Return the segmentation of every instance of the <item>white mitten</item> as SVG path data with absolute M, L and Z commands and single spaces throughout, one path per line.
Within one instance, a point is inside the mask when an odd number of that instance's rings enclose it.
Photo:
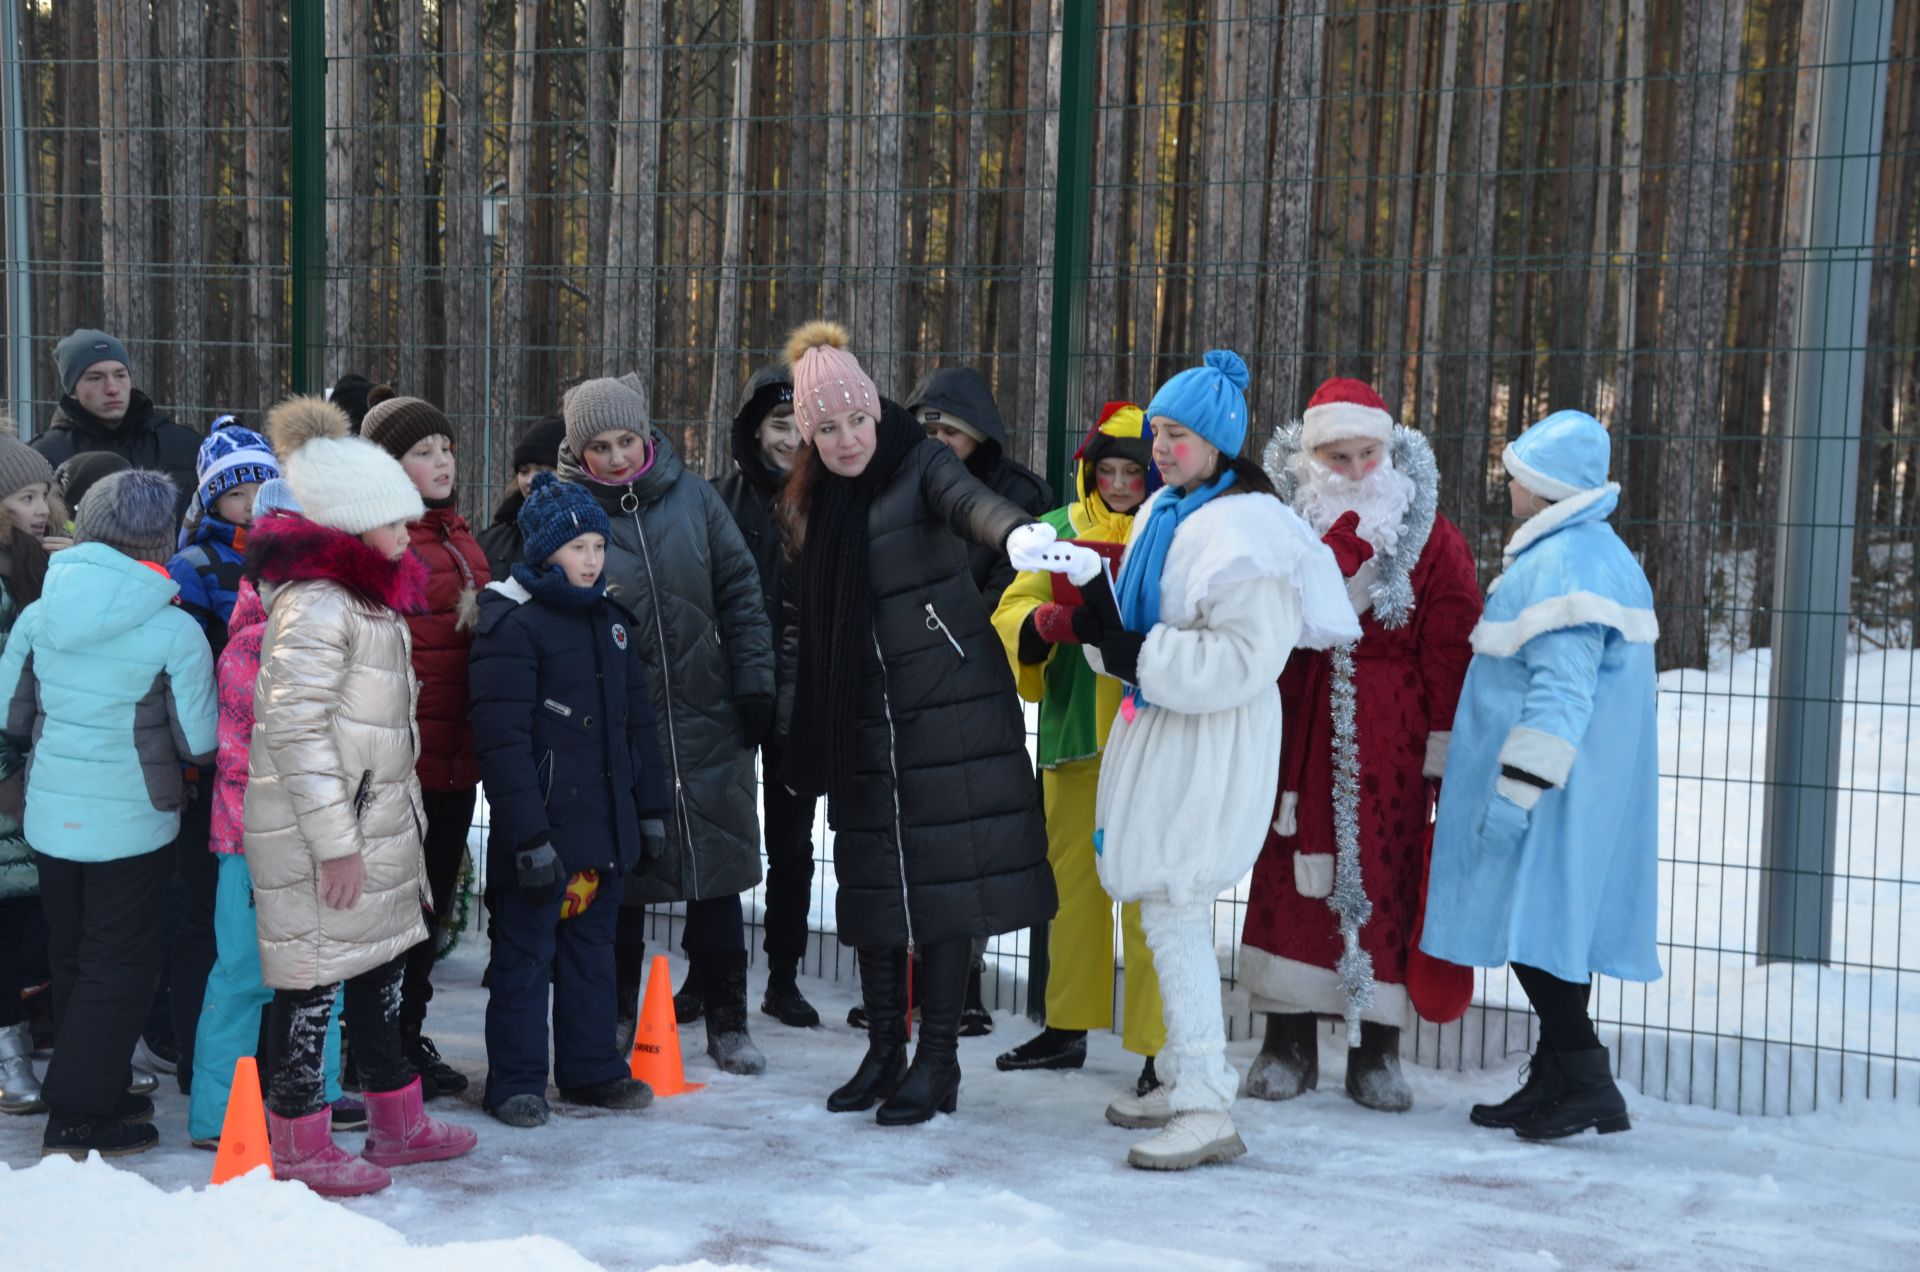
M 1037 570 L 1066 575 L 1075 587 L 1083 587 L 1094 579 L 1101 569 L 1103 560 L 1098 553 L 1069 541 L 1056 543 L 1044 549 L 1035 556 Z
M 1043 522 L 1032 522 L 1016 528 L 1009 535 L 1006 545 L 1011 564 L 1019 571 L 1050 571 L 1041 555 L 1057 541 L 1057 534 L 1053 527 Z

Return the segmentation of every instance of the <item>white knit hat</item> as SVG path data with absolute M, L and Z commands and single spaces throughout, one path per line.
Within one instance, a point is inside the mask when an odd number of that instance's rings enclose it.
M 357 535 L 390 523 L 418 520 L 426 513 L 422 497 L 398 461 L 377 444 L 349 435 L 350 421 L 343 411 L 318 397 L 296 397 L 281 403 L 267 416 L 267 434 L 283 465 L 284 476 L 306 517 L 315 523 Z
M 1378 394 L 1365 382 L 1348 378 L 1334 378 L 1326 381 L 1317 389 L 1302 415 L 1301 448 L 1310 453 L 1323 445 L 1339 441 L 1371 440 L 1390 445 L 1394 421 Z

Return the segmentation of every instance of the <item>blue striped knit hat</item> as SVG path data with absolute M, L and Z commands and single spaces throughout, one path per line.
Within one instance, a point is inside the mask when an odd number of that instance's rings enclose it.
M 213 430 L 199 448 L 196 466 L 196 481 L 201 502 L 208 510 L 222 496 L 244 483 L 262 483 L 281 477 L 278 460 L 265 438 L 256 432 L 238 425 L 230 414 L 214 421 Z

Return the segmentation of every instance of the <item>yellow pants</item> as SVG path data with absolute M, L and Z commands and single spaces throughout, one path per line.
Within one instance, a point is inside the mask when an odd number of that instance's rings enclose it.
M 1043 772 L 1049 860 L 1056 882 L 1060 907 L 1050 927 L 1046 1025 L 1062 1030 L 1107 1030 L 1113 1026 L 1114 903 L 1099 882 L 1092 841 L 1099 770 L 1098 758 L 1069 763 Z M 1166 1034 L 1158 982 L 1136 902 L 1120 907 L 1125 977 L 1122 1039 L 1125 1049 L 1140 1056 L 1155 1056 L 1162 1050 Z

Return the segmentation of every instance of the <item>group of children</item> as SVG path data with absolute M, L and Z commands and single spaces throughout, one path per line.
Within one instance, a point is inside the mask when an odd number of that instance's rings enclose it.
M 1413 951 L 1491 967 L 1513 959 L 1547 1026 L 1527 1088 L 1474 1120 L 1553 1134 L 1626 1123 L 1585 1009 L 1584 975 L 1652 976 L 1650 748 L 1615 775 L 1608 811 L 1581 744 L 1592 720 L 1637 734 L 1650 718 L 1652 615 L 1636 565 L 1610 532 L 1605 429 L 1564 411 L 1507 448 L 1521 516 L 1500 601 L 1476 627 L 1478 596 L 1434 600 L 1418 723 L 1397 725 L 1394 789 L 1442 791 L 1425 940 L 1407 881 L 1425 885 L 1424 810 L 1374 824 L 1351 712 L 1356 676 L 1428 596 L 1416 561 L 1465 549 L 1392 462 L 1407 455 L 1365 387 L 1337 381 L 1316 398 L 1299 464 L 1271 472 L 1248 459 L 1247 365 L 1218 350 L 1137 405 L 1109 405 L 1076 458 L 1076 498 L 1065 506 L 1009 459 L 984 381 L 928 377 L 909 410 L 882 397 L 832 323 L 812 323 L 747 387 L 735 425 L 736 477 L 718 490 L 682 466 L 632 379 L 587 380 L 525 435 L 495 526 L 477 538 L 453 509 L 456 428 L 433 404 L 376 387 L 281 403 L 258 434 L 223 418 L 202 445 L 185 511 L 168 476 L 132 466 L 79 483 L 18 440 L 0 439 L 0 626 L 10 626 L 0 664 L 0 1112 L 47 1112 L 46 1152 L 138 1153 L 158 1139 L 132 1057 L 164 962 L 175 874 L 187 901 L 174 929 L 211 932 L 203 990 L 192 984 L 193 943 L 176 935 L 173 1004 L 195 1145 L 217 1146 L 235 1060 L 261 1055 L 276 1173 L 337 1196 L 386 1187 L 390 1168 L 469 1152 L 474 1132 L 426 1116 L 424 1102 L 467 1085 L 424 1034 L 435 948 L 427 926 L 450 907 L 479 790 L 489 798 L 486 1110 L 511 1127 L 546 1122 L 549 1063 L 561 1100 L 619 1110 L 648 1105 L 623 1056 L 637 1009 L 646 902 L 686 902 L 681 1019 L 706 1018 L 709 1055 L 737 1074 L 766 1066 L 747 1029 L 743 893 L 761 878 L 753 757 L 762 751 L 766 813 L 768 1014 L 799 1027 L 819 1019 L 799 991 L 814 800 L 825 795 L 836 830 L 837 930 L 858 952 L 868 1054 L 827 1105 L 900 1126 L 954 1110 L 985 938 L 1053 919 L 1046 1029 L 999 1059 L 1001 1069 L 1079 1067 L 1088 1030 L 1112 1025 L 1113 902 L 1123 902 L 1126 1042 L 1145 1067 L 1107 1119 L 1158 1133 L 1132 1146 L 1134 1166 L 1176 1170 L 1245 1151 L 1228 1113 L 1240 1083 L 1226 1059 L 1211 902 L 1246 875 L 1286 879 L 1284 934 L 1321 924 L 1304 953 L 1248 928 L 1269 958 L 1272 1025 L 1253 1093 L 1281 1099 L 1305 1091 L 1315 1015 L 1350 1020 L 1349 1091 L 1372 1107 L 1397 1108 L 1400 961 Z M 38 945 L 47 950 L 58 1044 L 42 1082 L 16 993 Z M 1017 697 L 1040 703 L 1040 784 L 1034 782 Z M 1360 945 L 1373 898 L 1393 916 L 1379 957 Z M 1384 835 L 1392 867 L 1390 884 L 1359 864 Z M 1316 768 L 1295 735 L 1334 757 Z M 357 1156 L 334 1137 L 365 1129 Z

